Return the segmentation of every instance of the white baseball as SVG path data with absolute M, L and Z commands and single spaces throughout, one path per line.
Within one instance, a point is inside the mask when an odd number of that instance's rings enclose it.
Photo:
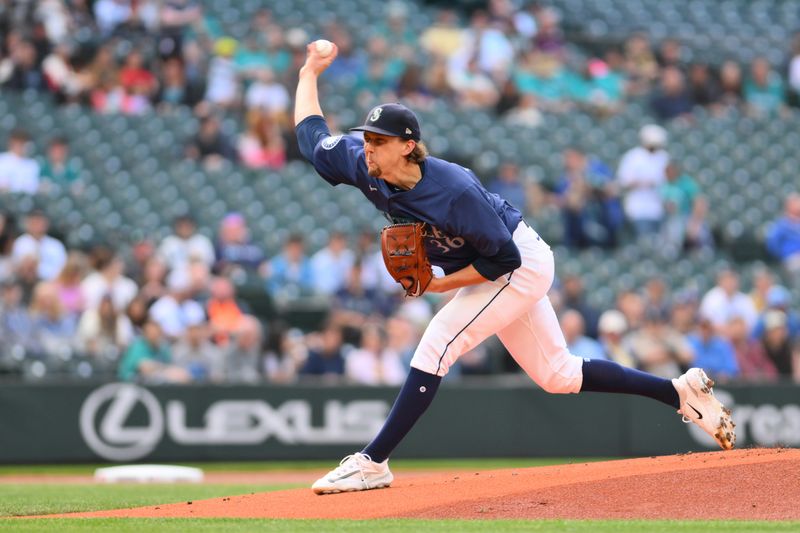
M 318 54 L 322 57 L 326 57 L 332 53 L 333 49 L 333 43 L 325 39 L 315 40 L 315 48 Z

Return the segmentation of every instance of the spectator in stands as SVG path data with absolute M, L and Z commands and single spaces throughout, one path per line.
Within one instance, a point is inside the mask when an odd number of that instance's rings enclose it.
M 97 25 L 103 37 L 107 38 L 120 26 L 126 23 L 133 17 L 132 4 L 129 0 L 98 0 L 93 4 L 94 15 Z
M 83 312 L 85 305 L 81 283 L 85 275 L 87 268 L 87 264 L 86 257 L 83 253 L 75 251 L 70 251 L 67 256 L 64 266 L 54 281 L 60 299 L 66 311 L 77 316 Z
M 361 284 L 364 289 L 373 290 L 382 297 L 388 298 L 392 305 L 396 304 L 395 297 L 403 289 L 394 280 L 386 269 L 384 263 L 376 232 L 371 228 L 362 228 L 359 235 L 355 252 L 355 261 L 361 265 Z
M 709 209 L 707 200 L 704 196 L 700 196 L 694 200 L 691 213 L 686 223 L 684 239 L 684 250 L 688 251 L 703 250 L 710 250 L 714 248 L 715 244 L 710 222 L 707 217 Z
M 247 130 L 239 137 L 237 148 L 239 160 L 247 167 L 257 169 L 270 169 L 279 170 L 286 164 L 286 149 L 279 125 L 270 113 L 261 109 L 255 108 L 248 111 L 246 117 Z
M 605 247 L 612 247 L 616 245 L 618 232 L 622 223 L 622 214 L 618 196 L 617 185 L 613 182 L 611 170 L 601 161 L 596 158 L 587 156 L 584 152 L 573 146 L 565 150 L 563 154 L 564 173 L 555 188 L 556 202 L 562 210 L 566 245 L 581 248 L 594 245 Z
M 661 126 L 650 124 L 643 127 L 639 133 L 640 145 L 629 150 L 622 157 L 617 173 L 617 180 L 624 193 L 624 212 L 639 236 L 650 235 L 659 231 L 664 214 L 664 208 L 659 191 L 665 180 L 669 155 L 665 149 L 668 134 Z
M 448 74 L 448 82 L 460 105 L 467 108 L 491 108 L 496 104 L 499 98 L 499 94 L 491 78 L 480 69 L 477 58 L 470 58 L 464 68 L 451 68 Z
M 774 221 L 767 231 L 766 244 L 768 252 L 781 261 L 785 269 L 800 282 L 800 193 L 795 192 L 788 195 L 785 201 L 783 216 Z
M 329 36 L 328 38 L 338 46 L 338 54 L 336 60 L 326 71 L 326 75 L 333 81 L 339 81 L 346 78 L 355 79 L 362 77 L 368 66 L 365 55 L 354 45 L 353 36 L 348 30 L 336 22 L 327 25 L 326 32 Z
M 13 276 L 14 268 L 12 253 L 12 248 L 17 235 L 16 222 L 13 216 L 9 213 L 0 210 L 0 282 L 9 279 Z
M 697 323 L 699 303 L 699 295 L 692 289 L 684 289 L 677 292 L 673 295 L 671 309 L 669 310 L 670 316 L 670 326 L 683 335 L 689 335 L 694 329 Z
M 152 110 L 152 102 L 158 90 L 158 81 L 152 72 L 145 67 L 143 57 L 140 51 L 133 49 L 126 57 L 119 73 L 119 80 L 123 91 L 121 100 L 119 104 L 119 111 L 126 114 L 141 114 Z
M 344 358 L 342 350 L 342 332 L 340 328 L 333 324 L 328 324 L 319 334 L 316 339 L 309 343 L 309 349 L 308 358 L 300 371 L 300 375 L 307 375 L 320 376 L 334 378 L 344 375 Z
M 497 177 L 492 180 L 487 187 L 490 192 L 497 194 L 525 213 L 527 203 L 525 187 L 521 180 L 519 165 L 513 162 L 505 162 L 500 165 Z
M 285 119 L 289 109 L 289 105 L 291 100 L 285 85 L 276 80 L 273 71 L 268 68 L 263 68 L 256 71 L 254 75 L 254 80 L 249 86 L 246 92 L 245 99 L 246 106 L 249 111 L 248 114 L 254 110 L 260 110 L 266 113 L 272 119 L 278 121 L 279 125 L 281 120 Z
M 268 292 L 276 297 L 290 299 L 310 295 L 314 290 L 314 276 L 310 261 L 305 253 L 305 244 L 303 236 L 299 234 L 294 234 L 289 236 L 283 247 L 282 252 L 268 263 L 262 273 L 266 279 L 266 287 Z
M 47 88 L 52 92 L 57 103 L 78 103 L 80 97 L 85 89 L 83 79 L 73 66 L 73 47 L 65 41 L 58 42 L 49 55 L 43 61 L 42 68 Z
M 145 265 L 143 274 L 139 290 L 139 294 L 149 301 L 154 301 L 165 295 L 167 291 L 166 284 L 167 279 L 168 267 L 160 257 L 154 256 L 149 259 Z M 170 277 L 178 275 L 184 279 L 189 276 L 185 273 L 174 271 L 170 273 Z
M 177 58 L 182 56 L 184 36 L 192 27 L 202 23 L 203 10 L 201 5 L 196 0 L 167 0 L 161 4 L 159 12 L 159 25 L 160 33 L 158 43 L 159 52 L 163 58 Z
M 645 33 L 638 32 L 631 35 L 627 40 L 624 47 L 625 64 L 625 68 L 629 81 L 629 92 L 634 95 L 640 95 L 649 91 L 651 85 L 658 75 L 658 65 L 648 37 Z
M 188 275 L 189 262 L 194 259 L 198 260 L 210 267 L 215 263 L 215 252 L 211 240 L 197 231 L 197 226 L 193 217 L 187 213 L 174 218 L 173 227 L 173 233 L 164 238 L 158 248 L 157 254 L 166 265 L 173 273 L 178 272 Z
M 114 54 L 114 50 L 111 43 L 106 43 L 99 47 L 87 68 L 81 73 L 84 78 L 84 85 L 89 89 L 89 97 L 93 108 L 97 111 L 104 111 L 107 98 L 110 92 L 119 86 L 119 68 Z
M 45 86 L 44 77 L 39 67 L 39 58 L 33 42 L 27 39 L 22 39 L 7 48 L 10 60 L 10 71 L 7 72 L 3 86 L 10 89 L 18 91 L 33 90 L 42 90 Z
M 653 307 L 646 310 L 643 328 L 630 334 L 626 340 L 640 370 L 666 378 L 676 378 L 692 365 L 694 356 L 691 346 L 685 336 L 671 328 L 664 313 Z
M 124 275 L 125 264 L 112 250 L 104 246 L 97 246 L 89 253 L 89 263 L 93 270 L 83 281 L 81 285 L 85 304 L 87 309 L 98 307 L 103 296 L 110 294 L 116 310 L 120 311 L 126 308 L 137 294 L 138 288 L 135 282 Z
M 562 303 L 564 308 L 577 311 L 583 317 L 585 334 L 592 338 L 597 338 L 597 328 L 599 317 L 599 312 L 591 305 L 587 302 L 582 280 L 580 276 L 574 275 L 568 275 L 563 277 L 562 288 L 562 292 L 563 298 Z
M 670 307 L 669 296 L 667 286 L 663 279 L 659 276 L 654 276 L 645 281 L 643 293 L 643 300 L 646 308 L 656 309 L 661 313 L 665 315 L 669 314 Z
M 700 192 L 699 187 L 694 179 L 682 171 L 676 162 L 672 161 L 667 166 L 665 172 L 666 182 L 660 187 L 660 193 L 665 210 L 664 231 L 665 242 L 677 251 L 682 249 L 686 237 L 687 225 L 692 212 L 694 203 Z
M 271 383 L 290 383 L 296 380 L 298 371 L 307 357 L 307 350 L 302 332 L 297 329 L 289 328 L 287 324 L 281 321 L 270 322 L 269 334 L 266 344 L 266 351 L 263 364 L 264 373 Z
M 355 262 L 351 268 L 345 285 L 335 293 L 331 306 L 333 315 L 338 323 L 358 330 L 370 317 L 389 314 L 390 306 L 386 300 L 377 290 L 365 288 L 362 283 L 362 268 L 360 263 Z
M 379 22 L 376 34 L 380 35 L 385 38 L 395 54 L 408 57 L 414 52 L 418 36 L 414 29 L 408 25 L 408 5 L 401 1 L 393 0 L 386 4 L 386 15 L 385 22 Z
M 606 359 L 606 355 L 602 345 L 595 340 L 584 335 L 585 331 L 585 323 L 581 314 L 575 310 L 569 309 L 562 314 L 560 320 L 560 325 L 567 343 L 568 352 L 587 359 Z
M 147 300 L 138 294 L 128 305 L 124 310 L 124 314 L 130 322 L 135 334 L 140 334 L 145 323 L 149 317 L 149 308 L 153 302 Z
M 33 337 L 33 322 L 29 311 L 23 300 L 23 290 L 14 278 L 7 278 L 0 281 L 0 338 L 4 347 L 21 346 L 27 349 L 35 346 L 37 339 Z
M 215 247 L 216 261 L 214 269 L 219 273 L 241 275 L 250 272 L 256 272 L 264 261 L 264 254 L 260 247 L 252 242 L 246 220 L 240 213 L 233 212 L 226 215 L 221 221 Z
M 38 163 L 27 155 L 30 145 L 30 137 L 26 131 L 18 129 L 11 132 L 8 142 L 8 151 L 0 153 L 0 194 L 6 192 L 33 195 L 37 193 L 39 189 L 40 168 Z
M 399 100 L 410 102 L 408 103 L 415 108 L 430 108 L 432 101 L 432 97 L 430 89 L 426 86 L 425 77 L 426 70 L 421 65 L 414 63 L 408 63 L 400 75 L 393 90 Z
M 406 372 L 399 356 L 396 352 L 386 349 L 387 337 L 386 333 L 380 325 L 374 324 L 366 324 L 361 331 L 361 339 L 360 348 L 349 352 L 345 360 L 345 375 L 348 381 L 362 385 L 380 385 L 399 386 L 405 380 Z
M 560 19 L 558 13 L 553 9 L 545 7 L 536 11 L 536 20 L 537 30 L 533 40 L 533 47 L 537 52 L 546 54 L 556 59 L 560 62 L 564 62 L 566 53 L 565 42 L 560 26 L 559 27 Z
M 538 101 L 535 95 L 530 93 L 526 93 L 521 95 L 517 104 L 506 113 L 504 119 L 507 125 L 514 127 L 515 126 L 534 128 L 540 126 L 543 120 L 542 114 L 538 107 Z
M 438 11 L 436 16 L 436 20 L 422 32 L 419 40 L 421 47 L 435 57 L 440 58 L 449 58 L 461 47 L 463 38 L 463 32 L 459 25 L 458 14 L 453 8 L 445 8 Z
M 158 106 L 158 110 L 162 112 L 181 106 L 193 107 L 203 98 L 198 84 L 187 78 L 184 62 L 180 57 L 168 57 L 161 65 L 161 71 L 159 89 L 154 99 Z
M 69 145 L 66 137 L 55 137 L 50 142 L 47 149 L 47 155 L 40 160 L 41 177 L 44 181 L 44 186 L 57 192 L 63 191 L 67 191 L 77 195 L 81 193 L 83 185 L 74 162 L 70 161 L 69 156 Z
M 276 78 L 285 79 L 288 74 L 291 63 L 291 56 L 287 48 L 290 44 L 282 26 L 277 23 L 272 23 L 267 31 L 260 31 L 256 30 L 256 34 L 263 36 L 266 40 L 265 45 L 265 50 L 268 61 L 268 66 L 275 74 Z M 309 41 L 306 39 L 301 40 L 301 46 L 305 51 L 305 44 Z M 287 86 L 295 86 L 287 83 Z
M 245 314 L 224 356 L 224 378 L 227 383 L 256 383 L 262 379 L 261 373 L 263 352 L 262 348 L 263 336 L 262 326 L 257 318 Z
M 42 281 L 34 289 L 30 307 L 30 314 L 32 322 L 32 330 L 31 334 L 41 345 L 46 355 L 53 356 L 60 355 L 71 349 L 77 330 L 77 317 L 73 314 L 67 312 L 59 298 L 58 290 L 55 284 L 49 281 Z
M 643 325 L 645 316 L 646 306 L 644 299 L 641 295 L 634 291 L 630 290 L 623 290 L 617 293 L 616 300 L 616 307 L 625 317 L 629 331 L 634 331 L 638 329 Z
M 60 241 L 48 235 L 50 220 L 42 210 L 34 209 L 26 215 L 25 222 L 26 233 L 20 236 L 15 240 L 12 250 L 12 257 L 16 265 L 20 265 L 25 259 L 33 259 L 36 263 L 36 271 L 39 279 L 50 281 L 56 278 L 63 268 L 67 259 L 66 249 Z
M 219 120 L 215 115 L 209 115 L 200 119 L 200 126 L 197 134 L 187 147 L 186 154 L 189 158 L 201 161 L 209 170 L 218 169 L 224 160 L 236 161 L 236 151 L 225 134 L 221 131 Z
M 660 69 L 674 68 L 680 69 L 683 65 L 683 55 L 680 41 L 674 38 L 666 38 L 660 43 L 657 56 L 657 59 Z
M 228 345 L 232 336 L 241 328 L 245 315 L 235 297 L 235 289 L 230 280 L 224 277 L 214 277 L 210 283 L 210 296 L 205 304 L 206 313 L 208 317 L 211 330 L 212 338 L 217 345 L 224 346 Z
M 683 74 L 677 67 L 666 67 L 661 71 L 660 78 L 660 90 L 650 99 L 650 104 L 653 111 L 660 120 L 665 121 L 680 118 L 688 119 L 693 107 L 690 96 L 687 92 Z
M 734 349 L 730 342 L 722 335 L 716 333 L 714 324 L 707 318 L 701 316 L 697 331 L 688 337 L 690 343 L 695 354 L 693 365 L 704 369 L 717 380 L 726 381 L 737 378 L 739 374 L 739 369 Z
M 388 42 L 383 35 L 377 34 L 369 38 L 366 44 L 368 67 L 355 82 L 353 91 L 361 95 L 370 102 L 376 98 L 380 101 L 385 101 L 386 98 L 397 98 L 392 91 L 405 68 L 405 61 L 398 55 L 398 51 L 390 49 Z
M 134 340 L 125 353 L 118 368 L 118 378 L 123 381 L 137 381 L 149 384 L 175 383 L 182 384 L 190 382 L 191 376 L 187 370 L 173 364 L 171 350 L 163 335 L 161 328 L 155 320 L 149 319 L 143 324 L 142 335 Z
M 757 312 L 762 314 L 767 308 L 767 296 L 770 290 L 775 284 L 772 272 L 766 266 L 760 266 L 753 272 L 752 283 L 752 289 L 749 295 Z
M 347 240 L 345 234 L 338 232 L 332 232 L 327 245 L 312 256 L 311 261 L 315 291 L 324 295 L 333 295 L 344 286 L 355 260 L 354 253 L 347 246 Z
M 150 317 L 158 323 L 163 333 L 170 342 L 182 337 L 189 325 L 205 319 L 205 311 L 199 303 L 191 299 L 188 280 L 176 279 L 170 280 L 167 293 L 153 303 L 149 310 Z
M 217 40 L 214 46 L 214 56 L 209 63 L 206 87 L 205 100 L 214 105 L 224 109 L 231 109 L 239 104 L 239 83 L 236 66 L 233 57 L 238 45 L 237 41 L 229 37 L 225 37 Z
M 600 317 L 598 324 L 598 338 L 605 354 L 605 358 L 627 367 L 636 367 L 636 362 L 625 342 L 623 342 L 624 337 L 627 332 L 627 322 L 624 315 L 615 309 L 611 309 L 604 312 Z
M 744 319 L 748 327 L 748 331 L 752 330 L 757 318 L 756 311 L 750 298 L 739 290 L 739 277 L 735 271 L 726 268 L 718 273 L 716 286 L 709 290 L 702 299 L 699 312 L 701 317 L 708 318 L 712 323 L 718 332 L 732 317 L 739 316 Z
M 784 89 L 783 82 L 779 75 L 773 71 L 766 58 L 760 57 L 753 60 L 751 67 L 751 77 L 744 85 L 744 97 L 752 113 L 759 115 L 773 114 L 784 109 Z
M 761 340 L 767 355 L 776 368 L 780 378 L 800 381 L 797 368 L 800 363 L 800 349 L 793 343 L 788 331 L 786 314 L 778 309 L 767 312 L 764 318 L 764 333 Z
M 219 383 L 224 380 L 224 355 L 222 350 L 211 342 L 208 325 L 202 317 L 197 317 L 187 325 L 185 331 L 172 348 L 173 360 L 174 364 L 185 369 L 191 376 L 193 382 L 204 382 Z
M 743 318 L 736 316 L 729 321 L 726 328 L 726 337 L 733 347 L 740 372 L 739 376 L 743 380 L 752 382 L 769 381 L 774 381 L 778 375 L 774 364 L 767 356 L 764 346 L 759 338 L 755 338 L 748 334 L 747 325 Z
M 134 334 L 134 329 L 129 319 L 126 315 L 115 310 L 110 296 L 106 295 L 101 300 L 100 305 L 96 308 L 86 310 L 81 316 L 77 327 L 76 338 L 76 347 L 80 352 L 96 358 L 103 358 L 116 361 L 133 340 Z
M 770 312 L 775 310 L 783 312 L 786 316 L 786 326 L 788 330 L 790 338 L 794 340 L 800 340 L 800 313 L 792 309 L 791 302 L 791 294 L 787 288 L 780 285 L 773 285 L 767 292 L 765 301 L 766 307 L 763 312 L 759 317 L 750 335 L 755 338 L 760 338 L 764 334 L 766 315 Z
M 720 88 L 718 83 L 712 75 L 709 65 L 705 63 L 697 62 L 690 65 L 688 77 L 688 92 L 691 102 L 695 105 L 704 107 L 708 107 L 718 103 L 720 96 Z
M 260 42 L 262 36 L 255 33 L 251 33 L 244 38 L 243 46 L 237 48 L 234 58 L 234 62 L 238 76 L 242 80 L 248 83 L 255 79 L 259 71 L 268 70 L 270 66 L 269 60 Z
M 741 107 L 744 101 L 744 94 L 741 68 L 735 61 L 724 61 L 720 69 L 720 94 L 719 103 L 722 110 L 737 108 Z
M 68 7 L 63 0 L 40 0 L 37 6 L 30 6 L 35 9 L 34 14 L 35 19 L 41 21 L 48 39 L 52 43 L 56 43 L 63 42 L 69 35 L 71 29 L 71 15 Z
M 143 282 L 145 268 L 148 262 L 151 258 L 156 256 L 156 247 L 152 240 L 146 237 L 143 237 L 136 240 L 130 247 L 125 257 L 126 272 L 129 272 L 129 277 L 139 285 Z
M 584 108 L 601 116 L 611 114 L 619 110 L 624 94 L 624 76 L 610 68 L 606 62 L 600 59 L 594 58 L 586 61 L 582 67 L 580 72 L 565 76 L 565 81 L 570 98 Z

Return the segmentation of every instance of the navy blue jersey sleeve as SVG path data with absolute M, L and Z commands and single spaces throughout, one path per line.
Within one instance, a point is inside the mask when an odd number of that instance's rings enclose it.
M 511 235 L 505 224 L 484 194 L 488 194 L 477 187 L 471 186 L 465 190 L 451 203 L 447 219 L 447 232 L 462 237 L 474 247 L 481 256 L 488 257 L 494 256 L 499 251 L 500 247 L 511 239 Z
M 472 264 L 485 278 L 493 280 L 506 273 L 518 268 L 521 262 L 519 251 L 512 239 L 512 235 L 485 195 L 489 194 L 477 187 L 469 187 L 450 205 L 447 232 L 464 238 L 481 256 Z
M 297 125 L 296 130 L 300 150 L 304 157 L 311 162 L 317 172 L 327 181 L 333 185 L 341 183 L 352 185 L 357 185 L 359 166 L 362 162 L 363 156 L 363 144 L 357 139 L 348 135 L 342 135 L 332 136 L 323 117 L 315 115 L 306 118 Z

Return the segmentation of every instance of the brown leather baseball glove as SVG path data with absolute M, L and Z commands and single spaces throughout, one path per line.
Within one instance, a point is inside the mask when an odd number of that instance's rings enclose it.
M 406 292 L 407 296 L 417 297 L 423 294 L 433 278 L 431 266 L 424 247 L 423 236 L 424 223 L 418 222 L 389 225 L 381 231 L 381 239 L 383 258 L 387 269 L 394 279 L 402 285 Z

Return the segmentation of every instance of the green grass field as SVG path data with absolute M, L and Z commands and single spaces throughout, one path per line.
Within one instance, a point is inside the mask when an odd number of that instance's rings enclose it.
M 204 531 L 235 532 L 266 531 L 289 532 L 431 532 L 512 532 L 521 531 L 544 532 L 579 532 L 621 533 L 647 531 L 671 533 L 698 532 L 749 532 L 753 531 L 800 532 L 800 522 L 675 521 L 595 521 L 551 520 L 531 521 L 509 520 L 476 521 L 384 520 L 355 521 L 349 520 L 266 520 L 237 519 L 22 519 L 13 517 L 131 507 L 285 489 L 298 485 L 205 484 L 151 485 L 31 484 L 0 484 L 0 530 L 29 532 L 38 531 L 81 532 L 110 531 L 118 533 Z M 585 459 L 559 460 L 506 459 L 502 460 L 394 461 L 392 467 L 398 470 L 485 469 L 585 462 Z M 329 462 L 237 463 L 192 464 L 208 470 L 227 471 L 316 470 L 330 468 Z M 92 473 L 97 465 L 71 465 L 67 466 L 0 466 L 0 478 L 11 475 L 40 474 L 84 475 Z

